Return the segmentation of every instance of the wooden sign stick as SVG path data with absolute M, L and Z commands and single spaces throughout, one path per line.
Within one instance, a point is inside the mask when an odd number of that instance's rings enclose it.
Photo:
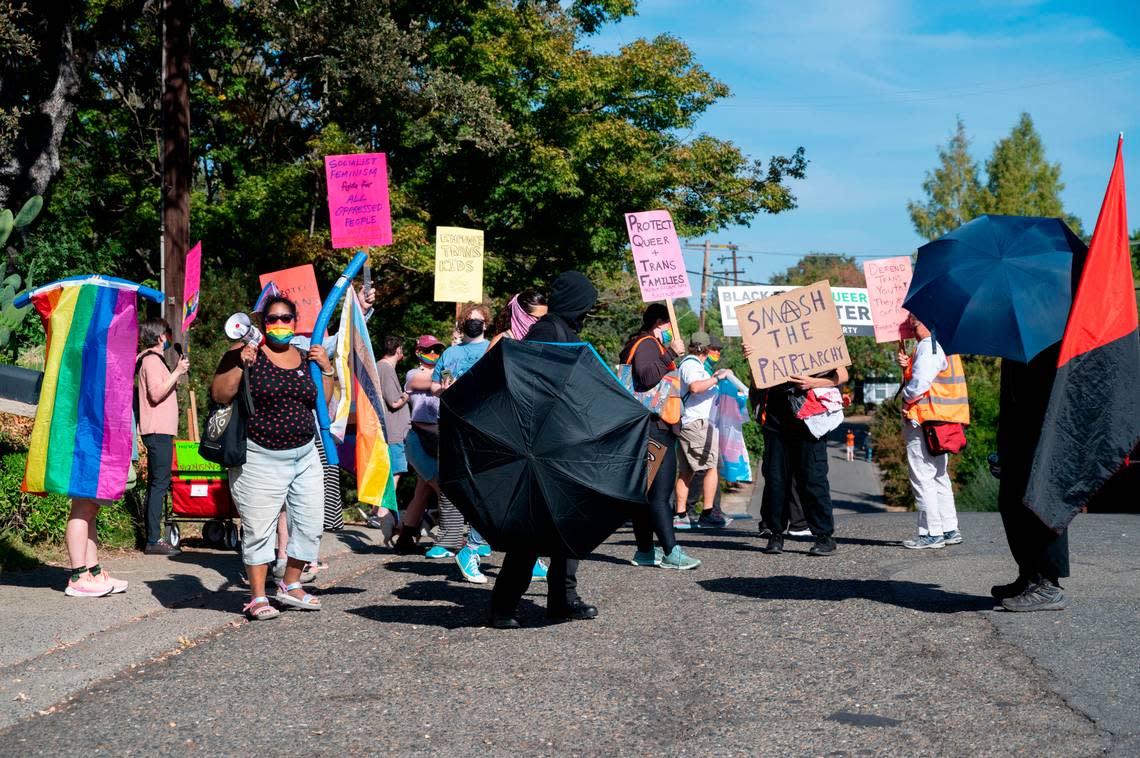
M 670 325 L 673 336 L 673 341 L 680 345 L 683 351 L 686 346 L 683 338 L 680 332 L 677 318 L 672 299 L 666 299 L 665 302 L 670 321 Z

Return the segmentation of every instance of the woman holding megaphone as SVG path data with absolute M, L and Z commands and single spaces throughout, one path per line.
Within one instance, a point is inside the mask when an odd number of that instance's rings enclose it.
M 316 561 L 323 524 L 323 468 L 314 441 L 316 430 L 313 412 L 318 394 L 308 370 L 308 361 L 316 362 L 324 376 L 326 397 L 331 391 L 333 370 L 325 349 L 316 344 L 304 352 L 290 345 L 295 335 L 297 308 L 289 298 L 280 295 L 268 297 L 262 310 L 265 339 L 259 346 L 246 342 L 223 355 L 210 389 L 215 403 L 229 404 L 238 393 L 245 372 L 254 410 L 247 421 L 246 462 L 230 470 L 230 488 L 243 524 L 242 553 L 251 589 L 251 601 L 242 609 L 254 620 L 276 617 L 280 612 L 270 604 L 265 588 L 269 566 L 276 558 L 274 543 L 277 519 L 283 501 L 289 525 L 286 568 L 274 598 L 281 605 L 306 610 L 320 610 L 320 601 L 304 591 L 299 580 L 305 564 Z

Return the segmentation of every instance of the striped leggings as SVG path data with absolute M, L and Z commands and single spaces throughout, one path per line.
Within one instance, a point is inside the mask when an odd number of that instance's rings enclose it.
M 343 509 L 341 496 L 339 467 L 329 465 L 321 436 L 318 432 L 315 440 L 316 446 L 323 469 L 324 489 L 324 515 L 323 526 L 325 531 L 337 531 L 343 528 Z
M 464 517 L 452 502 L 440 490 L 439 499 L 440 525 L 436 544 L 453 552 L 460 550 L 466 545 L 469 527 Z

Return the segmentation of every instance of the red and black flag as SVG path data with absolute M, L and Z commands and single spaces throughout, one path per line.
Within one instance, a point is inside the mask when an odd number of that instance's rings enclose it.
M 1118 142 L 1115 162 L 1063 336 L 1056 375 L 1024 503 L 1055 531 L 1060 532 L 1106 481 L 1124 464 L 1127 456 L 1140 439 L 1140 335 L 1128 240 L 1121 136 Z

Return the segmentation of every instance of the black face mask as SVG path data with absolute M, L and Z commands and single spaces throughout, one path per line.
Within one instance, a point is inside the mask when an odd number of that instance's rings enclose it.
M 477 319 L 469 319 L 463 322 L 462 328 L 463 334 L 469 338 L 476 338 L 480 336 L 484 333 L 484 321 Z

